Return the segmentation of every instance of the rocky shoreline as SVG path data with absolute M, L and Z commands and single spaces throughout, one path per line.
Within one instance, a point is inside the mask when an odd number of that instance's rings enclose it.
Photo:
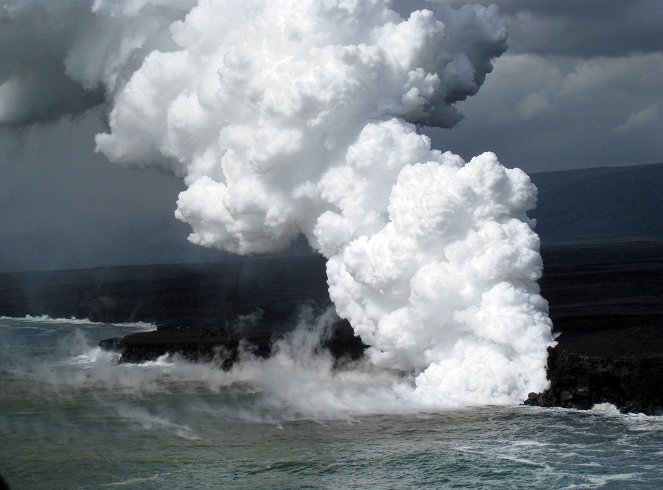
M 158 330 L 150 332 L 140 332 L 121 337 L 100 340 L 99 347 L 121 353 L 120 362 L 134 363 L 152 360 L 169 353 L 176 353 L 189 361 L 198 362 L 213 362 L 226 371 L 236 362 L 242 352 L 246 352 L 258 357 L 266 358 L 272 354 L 275 344 L 283 338 L 282 334 L 267 333 L 247 335 L 235 332 L 228 332 L 223 329 L 212 330 L 206 329 L 188 329 L 184 330 Z M 361 358 L 367 346 L 355 334 L 347 321 L 337 321 L 328 328 L 320 338 L 318 349 L 328 350 L 338 365 Z
M 588 409 L 599 403 L 612 403 L 623 413 L 643 413 L 651 415 L 663 413 L 663 244 L 658 241 L 637 244 L 592 245 L 544 248 L 544 276 L 541 282 L 542 292 L 550 304 L 550 312 L 558 338 L 558 346 L 549 350 L 548 365 L 549 388 L 542 393 L 531 393 L 525 401 L 526 405 Z
M 643 413 L 649 415 L 663 414 L 663 356 L 655 356 L 640 358 L 622 358 L 614 359 L 605 357 L 579 354 L 568 350 L 563 347 L 549 348 L 548 367 L 548 377 L 551 381 L 551 387 L 542 393 L 530 393 L 524 404 L 535 406 L 574 408 L 584 410 L 591 409 L 596 403 L 612 403 L 623 413 Z
M 238 260 L 214 264 L 128 267 L 77 271 L 0 274 L 0 316 L 49 315 L 53 317 L 74 317 L 106 322 L 142 321 L 156 323 L 158 330 L 102 341 L 102 347 L 122 352 L 123 363 L 157 358 L 167 352 L 177 352 L 192 360 L 216 360 L 222 368 L 228 368 L 236 359 L 240 349 L 247 349 L 259 356 L 269 356 L 274 342 L 292 328 L 304 308 L 318 314 L 329 306 L 323 258 L 314 256 Z M 611 402 L 624 412 L 663 413 L 663 242 L 636 242 L 616 244 L 549 246 L 542 249 L 545 268 L 540 284 L 543 296 L 550 302 L 550 314 L 558 335 L 558 346 L 549 352 L 548 375 L 552 385 L 546 392 L 529 394 L 526 404 L 587 409 L 596 403 Z M 353 333 L 347 322 L 337 322 L 318 347 L 330 351 L 338 363 L 360 357 L 366 347 Z
M 563 342 L 554 348 L 549 348 L 548 367 L 548 377 L 551 382 L 550 388 L 541 393 L 530 393 L 524 403 L 531 406 L 572 408 L 586 410 L 599 403 L 612 403 L 623 413 L 663 414 L 663 356 L 655 353 L 639 357 L 613 357 L 572 352 Z M 101 340 L 99 345 L 105 349 L 122 352 L 121 362 L 141 362 L 155 359 L 167 353 L 176 353 L 191 361 L 216 363 L 220 368 L 227 370 L 236 362 L 241 352 L 249 352 L 253 355 L 265 358 L 272 354 L 274 344 L 282 337 L 278 335 L 243 335 L 205 330 L 183 330 L 177 331 L 159 331 L 135 333 L 124 337 Z M 349 361 L 360 359 L 368 346 L 355 336 L 346 322 L 338 322 L 330 331 L 330 335 L 322 338 L 318 348 L 328 350 L 334 358 L 337 366 Z
M 605 317 L 595 316 L 560 319 L 556 322 L 561 332 L 558 346 L 549 349 L 548 364 L 548 378 L 551 382 L 550 387 L 542 393 L 530 393 L 524 404 L 536 406 L 587 409 L 598 403 L 612 403 L 623 413 L 644 413 L 650 415 L 663 414 L 663 314 L 643 314 L 639 315 L 613 315 Z

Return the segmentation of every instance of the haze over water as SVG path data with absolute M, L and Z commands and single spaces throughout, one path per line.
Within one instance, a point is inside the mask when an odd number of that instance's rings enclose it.
M 653 488 L 663 484 L 663 418 L 618 414 L 612 407 L 598 407 L 589 412 L 516 406 L 478 408 L 427 413 L 381 414 L 379 409 L 359 415 L 341 411 L 326 415 L 300 401 L 296 402 L 248 383 L 223 382 L 224 372 L 168 359 L 137 365 L 115 365 L 116 358 L 93 347 L 102 338 L 152 328 L 148 325 L 110 325 L 60 320 L 2 318 L 0 326 L 0 469 L 12 488 L 95 488 L 104 487 L 149 488 L 296 488 L 416 488 L 473 487 L 496 488 L 523 486 L 538 488 Z

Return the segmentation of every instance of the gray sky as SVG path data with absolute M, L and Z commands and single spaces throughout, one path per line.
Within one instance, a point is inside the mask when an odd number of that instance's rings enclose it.
M 465 118 L 454 129 L 427 129 L 438 149 L 454 151 L 467 158 L 488 150 L 496 152 L 504 165 L 532 172 L 589 167 L 663 162 L 663 2 L 659 0 L 508 0 L 495 2 L 507 20 L 510 34 L 508 51 L 495 62 L 495 68 L 477 95 L 458 105 Z M 178 193 L 184 187 L 176 178 L 153 171 L 129 170 L 110 163 L 94 151 L 93 135 L 105 129 L 102 109 L 93 109 L 85 113 L 43 125 L 0 129 L 0 270 L 79 266 L 113 263 L 169 260 L 173 257 L 198 256 L 194 247 L 185 243 L 187 227 L 172 218 Z M 425 3 L 400 1 L 395 3 L 402 12 Z M 461 5 L 468 2 L 448 0 L 439 3 Z
M 452 130 L 431 130 L 436 146 L 450 149 L 466 157 L 487 150 L 495 151 L 503 164 L 518 167 L 530 172 L 588 167 L 654 163 L 663 161 L 663 2 L 656 0 L 508 0 L 496 2 L 509 24 L 509 49 L 495 64 L 495 68 L 478 94 L 458 106 L 466 118 Z M 443 3 L 460 5 L 466 3 L 453 0 Z
M 173 213 L 178 193 L 185 187 L 180 180 L 171 175 L 151 170 L 132 170 L 110 163 L 102 156 L 94 152 L 94 135 L 104 129 L 102 110 L 95 109 L 76 118 L 66 117 L 57 123 L 14 129 L 0 129 L 0 271 L 39 269 L 57 269 L 83 266 L 190 260 L 196 261 L 213 259 L 217 253 L 189 244 L 186 240 L 190 227 L 174 219 Z

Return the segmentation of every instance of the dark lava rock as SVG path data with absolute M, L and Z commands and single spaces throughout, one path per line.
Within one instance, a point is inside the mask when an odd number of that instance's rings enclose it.
M 663 413 L 663 299 L 663 242 L 642 242 L 617 244 L 556 246 L 543 249 L 544 273 L 541 283 L 542 292 L 550 304 L 550 313 L 556 331 L 561 334 L 555 349 L 549 349 L 548 378 L 551 382 L 550 388 L 542 393 L 530 393 L 524 404 L 550 407 L 555 406 L 589 410 L 594 404 L 608 402 L 614 404 L 621 412 Z
M 561 407 L 581 409 L 589 409 L 598 403 L 612 403 L 623 413 L 642 413 L 650 415 L 663 413 L 663 356 L 654 357 L 613 359 L 605 357 L 579 354 L 559 346 L 549 349 L 548 366 L 548 377 L 551 381 L 551 387 L 541 394 L 530 393 L 524 403 L 530 405 L 549 407 Z
M 271 336 L 267 335 L 245 337 L 234 334 L 229 334 L 222 330 L 217 331 L 203 330 L 190 330 L 140 332 L 121 337 L 102 340 L 98 345 L 104 349 L 122 352 L 121 361 L 132 363 L 154 360 L 167 353 L 178 354 L 188 360 L 204 362 L 217 362 L 224 369 L 228 368 L 236 361 L 241 349 L 262 357 L 267 357 L 271 352 L 272 340 Z
M 224 369 L 229 369 L 237 360 L 241 352 L 249 352 L 258 357 L 268 357 L 272 352 L 274 343 L 283 336 L 275 334 L 250 335 L 235 333 L 229 333 L 222 329 L 217 330 L 203 329 L 199 330 L 183 329 L 181 330 L 163 330 L 135 333 L 119 338 L 104 339 L 98 344 L 103 349 L 121 352 L 121 362 L 137 363 L 155 359 L 167 353 L 179 355 L 190 361 L 216 363 Z M 367 347 L 355 334 L 347 321 L 338 321 L 328 329 L 322 337 L 318 349 L 328 350 L 334 358 L 337 365 L 359 359 Z

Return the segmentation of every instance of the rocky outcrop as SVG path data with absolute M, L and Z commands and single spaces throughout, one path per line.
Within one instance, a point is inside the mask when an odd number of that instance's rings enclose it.
M 165 354 L 177 354 L 188 360 L 198 362 L 214 362 L 224 369 L 228 369 L 237 360 L 240 350 L 247 351 L 261 357 L 267 357 L 271 352 L 273 340 L 269 335 L 244 337 L 237 335 L 228 334 L 223 331 L 199 330 L 178 330 L 174 331 L 157 331 L 136 333 L 122 337 L 102 340 L 98 345 L 104 349 L 116 351 L 122 353 L 120 361 L 132 363 L 154 360 Z
M 659 413 L 663 411 L 663 261 L 663 242 L 644 242 L 600 245 L 579 245 L 548 247 L 543 249 L 544 275 L 540 283 L 543 295 L 550 302 L 550 312 L 556 331 L 560 334 L 557 347 L 549 350 L 548 369 L 549 389 L 542 393 L 531 393 L 525 403 L 530 405 L 567 407 L 586 410 L 598 403 L 613 403 L 621 412 Z
M 548 377 L 551 382 L 550 388 L 541 393 L 530 393 L 524 404 L 548 407 L 561 407 L 581 409 L 589 409 L 599 403 L 611 403 L 624 413 L 642 413 L 650 415 L 663 413 L 663 357 L 655 356 L 632 358 L 609 358 L 604 356 L 580 354 L 566 349 L 562 346 L 549 349 L 548 368 Z
M 250 335 L 235 333 L 229 333 L 222 329 L 215 330 L 205 329 L 183 329 L 179 330 L 162 330 L 136 333 L 121 337 L 102 340 L 98 345 L 104 349 L 122 353 L 120 361 L 132 363 L 153 360 L 167 353 L 179 355 L 190 361 L 215 363 L 224 369 L 229 369 L 237 360 L 241 352 L 248 352 L 258 357 L 267 357 L 271 354 L 275 342 L 284 336 L 273 334 Z M 318 349 L 324 349 L 330 352 L 337 364 L 359 359 L 367 347 L 354 333 L 347 321 L 337 321 L 321 337 Z

